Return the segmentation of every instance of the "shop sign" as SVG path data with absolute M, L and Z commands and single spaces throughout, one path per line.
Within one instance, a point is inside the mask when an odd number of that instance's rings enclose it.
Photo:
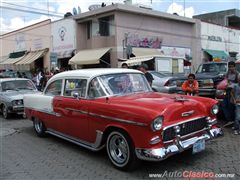
M 25 34 L 23 33 L 18 33 L 15 38 L 15 50 L 17 51 L 21 51 L 26 50 L 25 38 Z
M 218 36 L 208 36 L 208 40 L 213 41 L 222 42 L 222 38 Z
M 162 46 L 162 48 L 160 50 L 163 55 L 174 57 L 182 58 L 187 60 L 191 60 L 191 50 L 190 48 L 180 47 L 163 46 Z
M 58 54 L 58 56 L 64 58 L 65 58 L 65 56 L 63 57 L 61 56 L 67 54 L 65 55 L 69 57 L 72 55 L 64 52 L 70 52 L 74 50 L 75 48 L 75 30 L 76 32 L 75 26 L 75 22 L 71 19 L 67 19 L 65 20 L 61 20 L 52 24 L 52 28 L 53 46 L 53 52 L 59 53 Z
M 128 39 L 126 40 L 127 44 L 125 45 L 135 47 L 152 48 L 161 48 L 162 40 L 160 37 L 141 37 L 137 34 L 131 34 L 126 37 Z

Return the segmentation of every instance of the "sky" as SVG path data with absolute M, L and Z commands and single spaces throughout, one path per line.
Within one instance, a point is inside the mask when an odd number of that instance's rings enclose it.
M 123 3 L 124 0 L 64 0 L 4 0 L 0 0 L 0 34 L 6 33 L 47 19 L 56 20 L 62 18 L 66 12 L 73 12 L 74 6 L 77 10 L 79 6 L 81 11 L 82 12 L 87 12 L 89 6 L 95 4 L 100 4 L 103 2 L 107 5 L 114 3 Z M 168 13 L 176 13 L 181 16 L 185 16 L 191 18 L 195 15 L 235 8 L 236 9 L 240 9 L 240 0 L 132 0 L 132 4 L 141 4 L 152 7 L 155 10 Z

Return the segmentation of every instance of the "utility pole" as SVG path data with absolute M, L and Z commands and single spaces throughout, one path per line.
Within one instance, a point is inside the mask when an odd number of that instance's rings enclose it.
M 185 16 L 185 0 L 184 1 L 184 18 Z

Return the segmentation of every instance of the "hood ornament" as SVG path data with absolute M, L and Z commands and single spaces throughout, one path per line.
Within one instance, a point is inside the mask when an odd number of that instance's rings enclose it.
M 181 115 L 182 117 L 186 117 L 191 115 L 196 111 L 192 110 L 191 111 L 185 112 L 184 111 Z

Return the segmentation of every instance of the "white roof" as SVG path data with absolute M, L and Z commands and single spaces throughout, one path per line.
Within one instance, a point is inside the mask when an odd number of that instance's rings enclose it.
M 55 75 L 51 78 L 51 81 L 54 81 L 55 79 L 59 79 L 67 77 L 81 77 L 90 78 L 95 77 L 101 75 L 111 74 L 120 73 L 143 73 L 137 70 L 121 68 L 96 68 L 94 69 L 88 69 L 74 70 L 62 72 Z

